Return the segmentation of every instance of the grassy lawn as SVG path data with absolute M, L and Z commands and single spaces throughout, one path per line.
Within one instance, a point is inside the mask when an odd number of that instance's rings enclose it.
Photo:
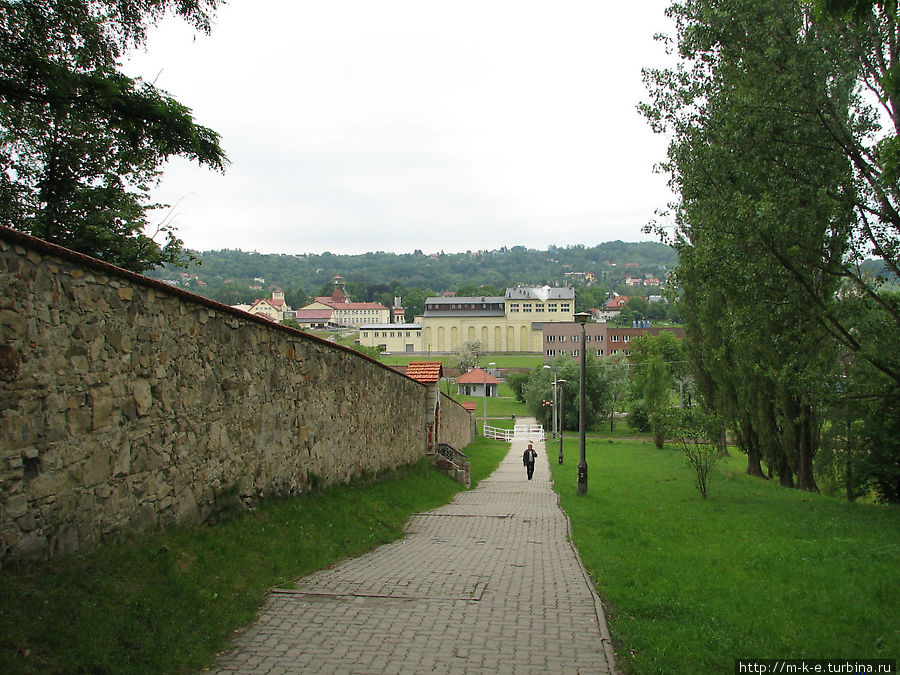
M 565 465 L 551 464 L 555 486 L 572 523 L 574 541 L 605 603 L 621 669 L 627 673 L 731 673 L 736 658 L 898 658 L 900 646 L 900 508 L 848 503 L 790 489 L 744 475 L 745 459 L 740 455 L 718 466 L 711 478 L 709 499 L 703 501 L 680 454 L 671 449 L 657 450 L 647 442 L 592 438 L 587 439 L 588 495 L 576 496 L 577 437 L 565 438 Z
M 460 487 L 422 462 L 375 481 L 337 487 L 298 497 L 264 501 L 253 511 L 213 527 L 175 528 L 108 543 L 87 554 L 60 558 L 38 567 L 0 569 L 0 673 L 173 673 L 202 670 L 224 648 L 233 632 L 252 622 L 267 589 L 291 583 L 296 578 L 400 537 L 409 515 L 448 503 Z M 473 485 L 493 471 L 508 449 L 508 444 L 479 438 L 465 450 L 472 465 Z

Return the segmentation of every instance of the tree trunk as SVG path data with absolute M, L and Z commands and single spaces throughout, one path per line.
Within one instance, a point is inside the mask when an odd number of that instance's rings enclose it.
M 720 437 L 718 443 L 718 454 L 719 458 L 725 458 L 730 456 L 728 449 L 727 438 L 727 430 L 724 424 L 723 424 L 720 430 Z
M 807 404 L 800 404 L 800 418 L 797 424 L 797 477 L 796 488 L 815 492 L 819 491 L 815 481 L 812 462 L 815 452 L 812 428 L 812 416 L 811 407 Z

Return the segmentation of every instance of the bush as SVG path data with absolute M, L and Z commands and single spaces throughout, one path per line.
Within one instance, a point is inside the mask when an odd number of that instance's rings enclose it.
M 648 432 L 650 429 L 650 417 L 646 406 L 643 401 L 635 401 L 627 415 L 627 424 L 633 429 L 640 432 Z
M 685 459 L 694 471 L 696 484 L 703 498 L 707 498 L 708 480 L 710 471 L 720 457 L 717 441 L 720 424 L 714 415 L 708 413 L 697 407 L 689 408 L 670 408 L 665 415 L 665 428 L 667 433 L 681 449 Z

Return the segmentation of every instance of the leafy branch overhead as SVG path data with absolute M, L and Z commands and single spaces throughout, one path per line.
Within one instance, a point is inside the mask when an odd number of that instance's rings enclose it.
M 182 265 L 189 257 L 169 225 L 155 226 L 167 239 L 161 244 L 148 234 L 150 212 L 163 206 L 149 203 L 149 189 L 156 183 L 164 162 L 175 154 L 220 171 L 228 164 L 217 133 L 193 121 L 190 109 L 156 87 L 120 73 L 118 64 L 128 49 L 143 43 L 147 30 L 167 12 L 174 12 L 200 30 L 207 31 L 217 0 L 110 0 L 95 3 L 85 0 L 0 0 L 0 165 L 0 216 L 15 228 L 139 272 L 170 262 Z

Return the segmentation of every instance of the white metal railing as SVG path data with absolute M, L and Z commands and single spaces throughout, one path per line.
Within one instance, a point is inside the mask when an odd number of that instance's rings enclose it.
M 484 426 L 484 436 L 487 438 L 491 438 L 511 442 L 513 435 L 513 430 L 500 428 L 489 426 Z
M 491 438 L 508 441 L 517 440 L 545 441 L 545 433 L 541 424 L 516 424 L 513 430 L 500 428 L 489 426 L 484 426 L 484 437 Z
M 516 424 L 514 430 L 514 438 L 518 440 L 524 440 L 545 441 L 545 433 L 541 424 Z

